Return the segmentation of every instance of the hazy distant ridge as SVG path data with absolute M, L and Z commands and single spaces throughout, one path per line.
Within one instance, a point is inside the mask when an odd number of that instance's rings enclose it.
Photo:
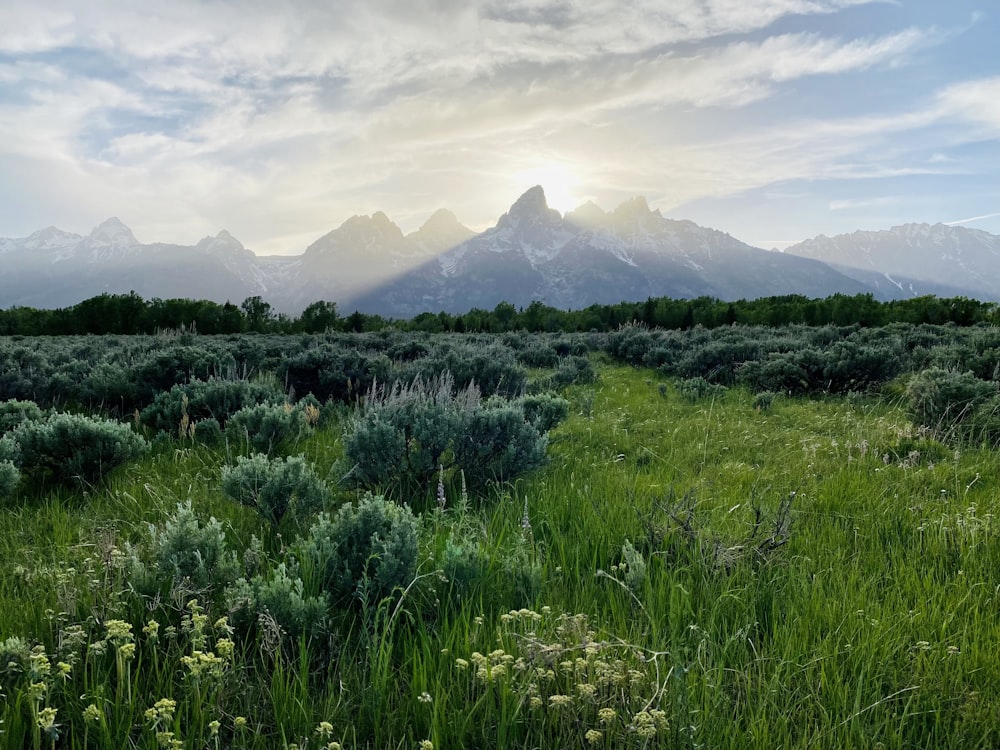
M 336 301 L 341 308 L 405 318 L 424 311 L 462 312 L 474 307 L 490 309 L 503 300 L 522 307 L 535 300 L 566 309 L 660 296 L 687 298 L 706 295 L 726 300 L 786 294 L 814 297 L 871 292 L 881 299 L 931 294 L 1000 300 L 1000 236 L 956 226 L 916 224 L 804 241 L 781 253 L 753 247 L 717 230 L 666 218 L 637 197 L 608 212 L 590 202 L 564 215 L 548 207 L 542 187 L 534 187 L 521 196 L 492 228 L 476 235 L 447 210 L 437 211 L 418 231 L 406 234 L 383 213 L 353 217 L 312 243 L 299 256 L 256 256 L 225 230 L 192 246 L 159 243 L 141 244 L 121 221 L 112 217 L 84 237 L 49 227 L 22 239 L 0 239 L 0 307 L 23 305 L 45 308 L 68 306 L 98 294 L 136 292 L 147 298 L 184 297 L 237 302 L 258 294 L 279 310 L 294 313 L 318 298 Z

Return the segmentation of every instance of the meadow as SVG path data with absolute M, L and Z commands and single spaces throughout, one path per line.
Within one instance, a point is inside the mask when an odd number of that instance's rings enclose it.
M 183 401 L 184 430 L 156 438 L 137 410 L 134 430 L 149 439 L 149 449 L 87 482 L 58 482 L 52 470 L 25 477 L 0 509 L 0 745 L 37 748 L 679 748 L 967 748 L 995 746 L 1000 729 L 998 464 L 985 412 L 973 435 L 917 416 L 947 413 L 913 383 L 942 383 L 895 371 L 865 389 L 761 389 L 716 366 L 682 377 L 624 359 L 622 342 L 648 333 L 626 330 L 565 366 L 525 369 L 527 391 L 549 392 L 558 417 L 539 428 L 546 460 L 538 466 L 527 448 L 495 472 L 501 482 L 466 474 L 457 441 L 443 445 L 426 466 L 431 436 L 453 424 L 434 411 L 425 432 L 405 433 L 405 482 L 377 474 L 360 482 L 351 434 L 373 450 L 380 430 L 395 412 L 385 411 L 368 425 L 353 382 L 346 401 L 320 399 L 303 407 L 302 420 L 267 444 L 239 444 L 228 425 L 201 441 L 194 430 L 195 395 Z M 268 455 L 264 479 L 292 464 L 316 474 L 323 487 L 282 484 L 288 507 L 263 501 L 262 481 L 249 502 L 234 489 L 236 469 L 252 455 Z M 442 389 L 427 396 L 381 396 L 385 405 L 450 404 Z M 481 408 L 494 417 L 509 407 L 499 384 Z M 554 372 L 589 369 L 584 376 L 552 380 Z M 966 405 L 990 403 L 996 384 Z M 455 414 L 473 413 L 466 399 Z

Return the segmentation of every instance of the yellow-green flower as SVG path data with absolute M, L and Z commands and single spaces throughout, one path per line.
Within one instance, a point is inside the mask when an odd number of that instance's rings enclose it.
M 102 717 L 102 712 L 94 703 L 90 703 L 83 711 L 83 717 L 86 722 L 98 722 Z
M 38 712 L 36 719 L 37 724 L 43 731 L 50 732 L 56 728 L 55 720 L 58 712 L 57 708 L 47 707 Z
M 151 619 L 143 628 L 143 633 L 151 640 L 157 640 L 160 626 L 157 621 Z
M 434 746 L 432 741 L 428 739 L 420 740 L 419 746 L 419 750 L 434 750 Z
M 586 741 L 591 745 L 595 745 L 601 742 L 603 738 L 603 732 L 593 729 L 591 729 L 586 732 L 585 737 Z

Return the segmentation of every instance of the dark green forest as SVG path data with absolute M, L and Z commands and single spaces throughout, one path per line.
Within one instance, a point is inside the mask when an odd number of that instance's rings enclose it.
M 809 326 L 840 325 L 880 326 L 892 323 L 973 325 L 1000 322 L 1000 306 L 964 297 L 942 298 L 927 296 L 881 303 L 869 294 L 852 296 L 839 294 L 822 299 L 810 299 L 798 294 L 729 302 L 705 296 L 691 300 L 650 297 L 643 302 L 623 302 L 613 305 L 593 305 L 581 310 L 562 310 L 537 302 L 520 309 L 503 302 L 491 310 L 472 309 L 462 314 L 424 312 L 408 320 L 396 320 L 357 311 L 344 315 L 332 301 L 314 301 L 297 317 L 277 312 L 258 295 L 238 304 L 186 299 L 145 299 L 133 292 L 129 294 L 102 294 L 66 308 L 52 309 L 13 307 L 0 311 L 0 335 L 150 334 L 165 330 L 183 330 L 206 334 L 267 333 L 373 332 L 390 327 L 404 331 L 473 333 L 610 331 L 624 324 L 639 323 L 655 328 L 686 330 L 697 326 L 712 328 L 735 324 L 769 326 L 800 324 Z

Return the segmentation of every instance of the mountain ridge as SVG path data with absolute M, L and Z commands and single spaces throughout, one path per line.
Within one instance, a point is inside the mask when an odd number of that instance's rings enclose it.
M 108 218 L 85 236 L 47 226 L 22 239 L 0 239 L 0 306 L 65 307 L 97 294 L 136 291 L 147 297 L 191 297 L 223 302 L 261 295 L 277 310 L 296 314 L 313 300 L 334 300 L 341 309 L 408 318 L 425 311 L 459 313 L 475 307 L 490 309 L 501 301 L 523 306 L 536 301 L 567 309 L 661 296 L 684 298 L 711 296 L 726 300 L 792 294 L 821 298 L 836 293 L 871 293 L 880 299 L 934 294 L 1000 300 L 1000 236 L 950 225 L 904 224 L 890 229 L 811 238 L 779 252 L 754 247 L 720 231 L 683 220 L 666 218 L 638 195 L 608 212 L 590 201 L 565 214 L 549 207 L 541 185 L 526 190 L 491 227 L 477 234 L 446 209 L 438 209 L 416 230 L 406 234 L 383 212 L 353 216 L 309 244 L 298 256 L 257 256 L 225 229 L 192 245 L 141 243 L 118 217 Z

